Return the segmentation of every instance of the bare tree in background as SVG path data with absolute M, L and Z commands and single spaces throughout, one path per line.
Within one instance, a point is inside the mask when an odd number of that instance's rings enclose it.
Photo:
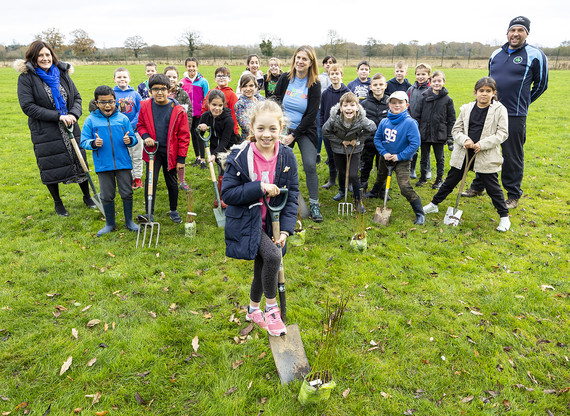
M 199 32 L 191 29 L 186 29 L 181 35 L 180 40 L 181 44 L 185 46 L 188 52 L 189 56 L 194 56 L 195 51 L 199 49 L 202 43 L 201 40 L 201 36 Z
M 93 55 L 96 49 L 94 40 L 90 38 L 88 34 L 85 30 L 81 29 L 76 29 L 70 33 L 72 37 L 72 41 L 70 45 L 73 52 L 76 56 L 81 57 L 88 57 Z
M 56 53 L 61 54 L 64 50 L 64 42 L 65 36 L 57 28 L 53 27 L 44 30 L 40 33 L 35 36 L 35 38 L 41 40 L 50 44 Z
M 138 35 L 136 35 L 127 38 L 124 43 L 124 47 L 133 51 L 135 58 L 138 58 L 140 53 L 144 48 L 148 46 L 142 37 Z

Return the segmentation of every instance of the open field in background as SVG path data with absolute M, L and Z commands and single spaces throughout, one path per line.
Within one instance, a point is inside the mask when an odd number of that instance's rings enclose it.
M 41 185 L 25 118 L 16 98 L 17 73 L 9 67 L 0 69 L 0 211 L 2 218 L 0 238 L 0 412 L 39 414 L 70 415 L 79 407 L 85 415 L 108 410 L 108 415 L 299 415 L 505 414 L 520 415 L 562 415 L 570 412 L 570 278 L 570 124 L 569 120 L 570 72 L 552 71 L 548 91 L 532 105 L 528 123 L 524 194 L 518 209 L 511 211 L 512 230 L 502 235 L 495 231 L 498 219 L 488 196 L 460 201 L 465 223 L 455 229 L 443 225 L 444 210 L 455 203 L 454 192 L 422 226 L 414 226 L 412 209 L 395 188 L 393 192 L 391 225 L 382 228 L 371 221 L 377 200 L 368 201 L 368 252 L 355 254 L 348 247 L 356 225 L 354 219 L 337 217 L 336 189 L 320 192 L 324 223 L 304 222 L 308 239 L 303 247 L 290 247 L 284 262 L 287 281 L 289 322 L 299 324 L 310 364 L 314 359 L 322 331 L 321 320 L 327 299 L 352 294 L 333 372 L 337 385 L 327 405 L 302 408 L 296 399 L 300 382 L 281 387 L 266 336 L 256 329 L 241 340 L 253 263 L 225 258 L 223 230 L 217 228 L 212 210 L 213 194 L 206 170 L 187 167 L 186 176 L 193 188 L 198 233 L 194 239 L 185 239 L 182 226 L 169 221 L 165 185 L 160 178 L 155 218 L 162 226 L 158 249 L 135 250 L 136 235 L 124 230 L 121 204 L 117 195 L 118 232 L 98 239 L 95 234 L 104 224 L 99 212 L 84 208 L 78 185 L 62 186 L 62 197 L 71 217 L 56 217 L 48 191 Z M 77 66 L 73 78 L 84 100 L 84 116 L 95 86 L 112 83 L 113 66 Z M 487 71 L 446 69 L 447 86 L 457 108 L 472 99 L 473 84 Z M 129 66 L 135 88 L 144 78 L 143 66 Z M 135 191 L 135 215 L 144 211 L 143 191 Z M 428 186 L 418 189 L 425 205 L 435 192 Z M 213 67 L 201 66 L 201 73 L 213 81 Z M 318 168 L 321 184 L 329 173 L 323 162 Z M 345 84 L 355 78 L 355 68 L 345 69 Z M 234 87 L 244 66 L 232 67 Z M 71 355 L 73 364 L 60 376 L 60 368 Z M 185 197 L 180 195 L 179 211 L 185 212 Z M 308 197 L 301 168 L 301 192 Z M 379 68 L 390 79 L 394 69 Z M 191 342 L 196 336 L 200 347 L 195 352 Z M 95 318 L 101 322 L 88 329 L 87 323 Z

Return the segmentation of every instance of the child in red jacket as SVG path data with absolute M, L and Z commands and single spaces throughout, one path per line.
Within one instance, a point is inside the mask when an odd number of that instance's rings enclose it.
M 163 74 L 157 74 L 149 77 L 149 91 L 152 99 L 142 102 L 138 120 L 137 129 L 142 138 L 147 149 L 152 150 L 158 143 L 158 150 L 154 158 L 154 166 L 156 173 L 153 178 L 153 194 L 151 211 L 151 218 L 146 220 L 153 221 L 153 217 L 156 187 L 158 178 L 158 172 L 162 169 L 168 191 L 170 210 L 169 214 L 172 221 L 180 224 L 182 220 L 177 210 L 178 194 L 178 183 L 176 170 L 184 168 L 186 156 L 190 141 L 190 135 L 188 119 L 183 107 L 168 97 L 170 85 L 170 80 Z M 143 157 L 146 163 L 145 194 L 145 211 L 148 212 L 147 200 L 148 194 L 148 167 L 149 157 L 145 151 Z

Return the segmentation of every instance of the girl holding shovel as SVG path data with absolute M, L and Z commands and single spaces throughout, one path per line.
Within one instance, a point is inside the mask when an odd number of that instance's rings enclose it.
M 292 149 L 280 143 L 279 138 L 285 124 L 283 113 L 279 105 L 271 100 L 266 100 L 253 107 L 250 117 L 249 140 L 233 147 L 227 159 L 222 185 L 222 197 L 227 205 L 225 231 L 226 255 L 231 258 L 254 260 L 254 276 L 250 291 L 250 301 L 246 319 L 253 322 L 273 336 L 285 335 L 287 331 L 282 319 L 277 302 L 278 274 L 281 261 L 281 254 L 279 250 L 285 251 L 287 237 L 294 232 L 297 219 L 299 189 L 297 162 Z M 280 235 L 273 235 L 271 221 L 268 211 L 263 202 L 264 195 L 270 200 L 269 204 L 276 207 L 284 201 L 279 188 L 288 188 L 287 200 L 280 214 L 279 224 Z M 265 312 L 260 309 L 262 295 L 266 298 Z
M 489 77 L 484 77 L 476 82 L 474 92 L 476 100 L 461 107 L 459 116 L 452 130 L 452 135 L 455 143 L 450 162 L 451 167 L 443 184 L 430 203 L 424 207 L 424 213 L 438 213 L 438 204 L 444 201 L 462 179 L 464 169 L 469 169 L 466 165 L 466 153 L 469 160 L 475 158 L 473 165 L 473 170 L 478 173 L 484 183 L 487 193 L 491 198 L 494 206 L 500 217 L 500 221 L 496 231 L 506 232 L 511 225 L 503 192 L 498 181 L 498 173 L 501 169 L 503 160 L 500 145 L 508 138 L 508 116 L 506 108 L 495 99 L 497 90 L 495 81 Z

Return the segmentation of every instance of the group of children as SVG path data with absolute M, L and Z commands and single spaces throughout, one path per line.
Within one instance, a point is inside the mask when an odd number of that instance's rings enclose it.
M 463 163 L 466 153 L 475 160 L 473 170 L 485 177 L 486 188 L 500 217 L 498 231 L 507 231 L 510 227 L 508 212 L 498 180 L 502 159 L 499 146 L 507 137 L 508 122 L 505 108 L 496 99 L 496 85 L 491 78 L 482 78 L 475 86 L 475 102 L 462 107 L 457 123 L 454 105 L 445 86 L 446 78 L 442 71 L 431 72 L 431 67 L 424 63 L 417 65 L 415 70 L 416 82 L 412 84 L 406 79 L 407 67 L 402 61 L 395 65 L 395 77 L 388 81 L 380 72 L 369 78 L 370 64 L 362 60 L 357 67 L 357 78 L 346 86 L 342 83 L 343 67 L 328 55 L 323 62 L 326 71 L 321 76 L 329 86 L 323 90 L 319 118 L 328 159 L 329 177 L 323 188 L 331 188 L 339 177 L 339 192 L 332 198 L 338 202 L 346 196 L 344 179 L 347 169 L 357 211 L 364 212 L 360 199 L 384 197 L 389 164 L 395 173 L 401 193 L 411 205 L 416 217 L 415 224 L 425 223 L 425 213 L 438 212 L 437 207 L 460 181 L 467 165 Z M 425 208 L 411 184 L 410 178 L 416 178 L 415 168 L 418 150 L 421 149 L 420 174 L 416 187 L 424 186 L 431 177 L 430 152 L 433 147 L 438 173 L 431 188 L 439 191 Z M 445 166 L 444 149 L 446 143 L 451 151 L 451 168 L 444 183 L 443 178 Z M 368 182 L 375 159 L 377 174 L 375 185 L 367 192 Z M 352 157 L 348 159 L 349 149 Z M 370 123 L 362 122 L 366 118 Z

